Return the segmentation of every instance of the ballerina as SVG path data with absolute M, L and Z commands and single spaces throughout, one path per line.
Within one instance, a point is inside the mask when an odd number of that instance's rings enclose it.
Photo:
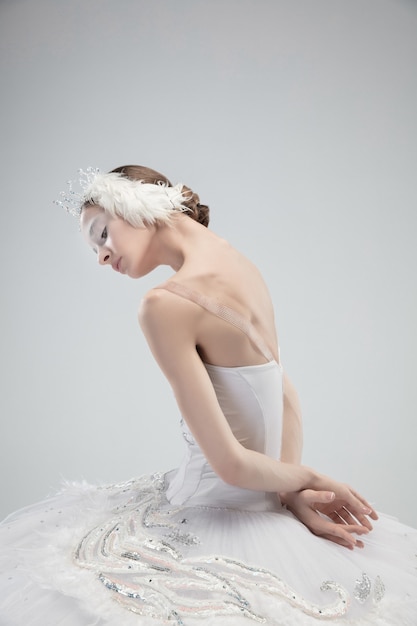
M 187 449 L 180 467 L 163 475 L 142 476 L 122 484 L 103 487 L 72 485 L 48 500 L 10 516 L 1 527 L 0 615 L 5 616 L 7 625 L 84 624 L 202 624 L 244 625 L 253 622 L 291 626 L 317 624 L 323 619 L 335 624 L 415 624 L 417 619 L 416 550 L 417 532 L 386 516 L 380 516 L 359 492 L 302 464 L 302 423 L 297 393 L 282 367 L 270 294 L 257 268 L 223 239 L 207 229 L 209 209 L 189 187 L 181 184 L 173 186 L 165 176 L 141 166 L 125 166 L 103 175 L 95 169 L 83 173 L 83 192 L 64 194 L 61 204 L 79 217 L 83 237 L 96 254 L 99 263 L 136 280 L 163 264 L 171 267 L 175 275 L 146 294 L 139 309 L 139 323 L 156 360 L 171 385 L 182 416 L 181 427 Z

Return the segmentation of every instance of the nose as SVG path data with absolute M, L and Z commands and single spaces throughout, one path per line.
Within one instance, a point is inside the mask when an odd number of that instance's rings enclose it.
M 109 251 L 102 248 L 98 250 L 98 260 L 99 264 L 104 265 L 111 263 Z

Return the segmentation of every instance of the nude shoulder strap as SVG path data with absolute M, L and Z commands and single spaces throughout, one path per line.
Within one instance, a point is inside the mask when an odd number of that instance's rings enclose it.
M 193 302 L 239 329 L 243 332 L 258 349 L 268 361 L 272 361 L 275 357 L 251 322 L 239 313 L 229 307 L 222 304 L 216 300 L 178 283 L 174 281 L 169 281 L 156 288 L 164 289 Z

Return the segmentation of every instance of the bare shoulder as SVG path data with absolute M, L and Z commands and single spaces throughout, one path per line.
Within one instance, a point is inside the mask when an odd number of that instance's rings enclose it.
M 197 307 L 190 302 L 166 290 L 162 289 L 154 288 L 147 293 L 142 300 L 139 308 L 138 315 L 139 322 L 143 331 L 148 338 L 154 336 L 167 333 L 174 334 L 178 337 L 182 335 L 186 331 L 188 335 L 194 334 L 192 332 L 196 325 L 200 312 Z M 175 329 L 175 333 L 171 332 Z
M 140 304 L 138 314 L 140 324 L 146 324 L 154 319 L 155 315 L 158 318 L 167 304 L 167 299 L 166 297 L 167 293 L 160 289 L 153 289 L 145 294 Z
M 186 378 L 184 373 L 197 366 L 196 360 L 198 356 L 196 352 L 198 319 L 199 312 L 196 305 L 165 290 L 156 288 L 147 293 L 141 303 L 138 316 L 140 325 L 153 355 L 173 387 L 178 388 Z

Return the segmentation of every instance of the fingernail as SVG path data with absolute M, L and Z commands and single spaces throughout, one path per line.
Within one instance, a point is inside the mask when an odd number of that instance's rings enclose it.
M 333 492 L 329 492 L 327 495 L 328 500 L 330 501 L 334 500 L 335 496 L 335 493 Z
M 370 508 L 366 507 L 362 507 L 362 510 L 365 514 L 369 514 L 373 511 Z

